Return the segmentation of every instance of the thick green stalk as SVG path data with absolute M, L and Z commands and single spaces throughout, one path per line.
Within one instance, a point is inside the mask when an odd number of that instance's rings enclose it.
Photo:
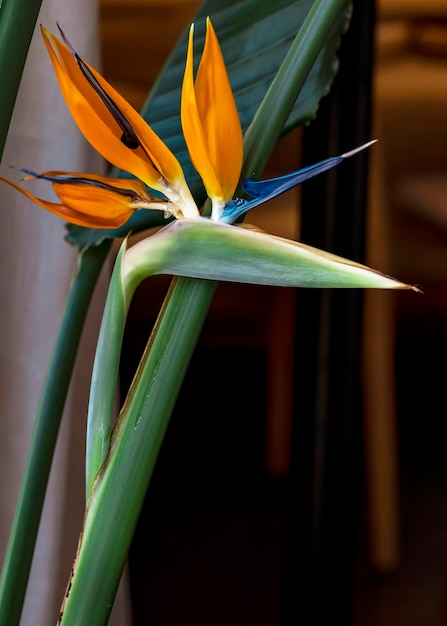
M 106 242 L 99 247 L 86 250 L 79 257 L 77 271 L 73 279 L 62 322 L 43 390 L 30 445 L 25 469 L 21 484 L 0 583 L 0 626 L 14 626 L 19 624 L 46 489 L 58 432 L 74 362 L 91 296 L 110 246 L 110 242 Z
M 32 36 L 42 0 L 3 0 L 0 12 L 0 83 L 1 87 L 0 110 L 0 159 L 2 154 L 24 66 Z
M 279 137 L 297 98 L 328 35 L 340 14 L 350 3 L 346 0 L 316 0 L 301 27 L 268 91 L 245 134 L 244 149 L 244 162 L 242 177 L 252 177 L 260 174 L 267 162 L 272 149 L 272 138 L 274 143 Z
M 86 518 L 81 549 L 61 625 L 87 624 L 94 626 L 106 624 L 148 485 L 174 404 L 216 286 L 216 282 L 182 278 L 175 278 L 138 370 L 137 377 L 114 434 L 109 456 L 94 486 Z

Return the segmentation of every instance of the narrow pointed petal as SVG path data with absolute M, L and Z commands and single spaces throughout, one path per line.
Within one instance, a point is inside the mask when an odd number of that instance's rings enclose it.
M 209 154 L 218 178 L 222 186 L 226 201 L 232 198 L 239 181 L 243 156 L 243 138 L 239 116 L 220 46 L 211 21 L 207 17 L 207 31 L 204 49 L 197 73 L 195 88 L 199 115 L 203 125 Z
M 339 164 L 343 161 L 343 156 L 329 158 L 311 166 L 306 167 L 294 172 L 278 177 L 264 180 L 246 179 L 242 182 L 242 187 L 245 192 L 254 198 L 270 198 L 281 194 L 306 180 L 311 178 L 332 168 Z
M 271 198 L 281 194 L 298 184 L 330 169 L 336 166 L 346 159 L 369 147 L 377 141 L 372 140 L 353 150 L 338 156 L 326 159 L 318 163 L 301 169 L 286 175 L 266 180 L 245 179 L 242 183 L 242 187 L 245 192 L 254 198 L 267 197 Z
M 145 276 L 163 273 L 198 278 L 269 285 L 300 287 L 308 287 L 410 289 L 418 291 L 415 287 L 409 286 L 379 272 L 362 265 L 303 244 L 247 229 L 215 222 L 202 218 L 196 220 L 183 220 L 172 223 L 153 236 L 141 241 L 128 250 L 124 258 L 124 275 L 132 290 Z
M 190 27 L 186 64 L 182 86 L 181 105 L 181 120 L 183 132 L 191 160 L 195 168 L 200 174 L 209 197 L 220 202 L 221 206 L 225 204 L 225 195 L 216 172 L 209 153 L 207 139 L 199 112 L 194 84 L 193 67 L 193 41 L 194 25 Z
M 135 210 L 142 208 L 158 208 L 165 211 L 169 210 L 169 204 L 154 198 L 148 193 L 144 185 L 139 181 L 123 179 L 112 179 L 86 174 L 52 171 L 41 174 L 36 174 L 28 170 L 22 170 L 27 174 L 27 178 L 38 178 L 50 181 L 55 192 L 63 204 L 51 202 L 35 196 L 22 187 L 5 178 L 0 179 L 8 184 L 37 204 L 56 215 L 71 223 L 92 228 L 116 228 L 127 222 Z
M 253 200 L 243 200 L 243 199 L 231 201 L 227 204 L 223 212 L 222 221 L 226 223 L 231 223 L 235 221 L 242 215 L 253 208 L 270 200 L 284 193 L 299 184 L 338 165 L 346 159 L 371 146 L 377 140 L 372 140 L 353 150 L 338 156 L 326 159 L 318 163 L 279 177 L 264 180 L 246 179 L 242 180 L 242 188 L 246 193 L 254 198 Z
M 132 106 L 103 78 L 72 49 L 63 43 L 42 27 L 42 35 L 55 71 L 62 94 L 71 113 L 82 133 L 98 152 L 114 165 L 131 173 L 151 187 L 161 192 L 178 205 L 181 215 L 185 214 L 191 216 L 197 215 L 198 211 L 185 180 L 182 169 L 177 159 Z
M 209 197 L 213 200 L 213 219 L 219 219 L 224 204 L 232 198 L 238 182 L 242 165 L 243 150 L 242 133 L 239 117 L 220 48 L 215 32 L 208 18 L 205 46 L 194 85 L 193 72 L 193 25 L 190 29 L 186 64 L 182 89 L 181 114 L 183 132 L 193 164 L 201 176 Z

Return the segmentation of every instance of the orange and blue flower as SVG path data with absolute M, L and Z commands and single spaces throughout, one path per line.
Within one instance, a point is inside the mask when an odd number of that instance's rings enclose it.
M 27 170 L 25 179 L 38 178 L 49 181 L 60 202 L 52 202 L 36 197 L 22 187 L 5 178 L 1 179 L 44 208 L 74 224 L 95 228 L 115 228 L 125 224 L 135 211 L 142 208 L 159 209 L 179 219 L 200 217 L 200 211 L 193 198 L 180 164 L 176 157 L 136 110 L 92 67 L 80 57 L 59 28 L 62 41 L 42 27 L 42 35 L 66 103 L 80 130 L 95 149 L 113 165 L 132 174 L 136 179 L 112 178 L 82 173 L 51 171 L 40 174 Z M 205 44 L 195 79 L 193 68 L 193 46 L 194 26 L 190 29 L 181 99 L 181 124 L 191 161 L 201 177 L 212 206 L 211 219 L 217 222 L 233 223 L 250 209 L 275 197 L 307 179 L 335 166 L 347 157 L 368 145 L 278 178 L 260 181 L 249 179 L 242 181 L 242 189 L 251 199 L 233 199 L 239 182 L 243 159 L 243 135 L 236 105 L 219 43 L 211 22 L 208 17 Z M 163 197 L 153 196 L 150 190 L 161 193 Z

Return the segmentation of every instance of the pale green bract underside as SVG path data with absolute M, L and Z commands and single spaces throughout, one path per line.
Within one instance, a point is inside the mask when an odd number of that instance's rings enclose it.
M 166 274 L 205 279 L 278 286 L 305 287 L 412 289 L 413 288 L 379 272 L 365 266 L 303 244 L 242 227 L 213 222 L 209 219 L 202 218 L 193 220 L 183 219 L 172 223 L 151 236 L 130 247 L 122 257 L 122 274 L 126 290 L 133 290 L 139 282 L 148 276 L 156 274 Z

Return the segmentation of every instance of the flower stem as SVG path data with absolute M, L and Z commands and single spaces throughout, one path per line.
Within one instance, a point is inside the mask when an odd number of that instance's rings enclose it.
M 19 624 L 49 475 L 55 446 L 72 371 L 85 319 L 94 287 L 110 247 L 110 241 L 106 241 L 100 246 L 87 249 L 80 254 L 76 273 L 73 279 L 62 322 L 42 393 L 20 489 L 0 582 L 0 626 L 15 626 Z
M 74 567 L 75 572 L 65 603 L 61 626 L 77 626 L 82 623 L 97 626 L 106 625 L 138 518 L 175 401 L 197 340 L 217 283 L 189 278 L 175 278 L 144 354 L 113 435 L 110 453 L 93 487 L 88 506 L 80 552 Z
M 37 18 L 41 4 L 41 0 L 14 0 L 9 2 L 4 1 L 0 11 L 0 83 L 2 87 L 0 109 L 0 159 L 2 154 L 25 62 Z
M 315 0 L 268 91 L 245 134 L 244 143 L 244 163 L 242 175 L 250 177 L 255 173 L 260 173 L 266 164 L 271 152 L 272 137 L 276 141 L 280 135 L 297 98 L 330 32 L 337 20 L 350 4 L 348 0 Z

